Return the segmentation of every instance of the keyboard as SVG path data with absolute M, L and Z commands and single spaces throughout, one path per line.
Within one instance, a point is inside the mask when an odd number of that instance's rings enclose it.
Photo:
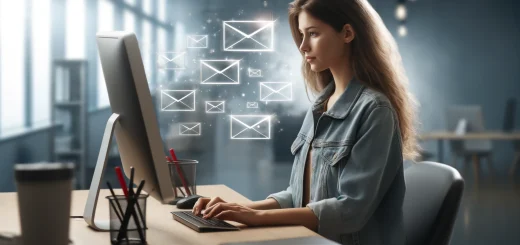
M 174 219 L 181 223 L 198 232 L 226 231 L 233 231 L 240 230 L 239 228 L 216 218 L 204 219 L 201 214 L 197 215 L 193 214 L 192 211 L 173 211 L 172 214 Z

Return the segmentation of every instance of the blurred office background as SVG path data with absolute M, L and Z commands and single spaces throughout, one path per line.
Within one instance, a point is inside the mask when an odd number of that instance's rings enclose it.
M 191 0 L 24 0 L 18 1 L 0 0 L 0 192 L 14 192 L 13 164 L 43 161 L 74 161 L 77 167 L 75 189 L 88 189 L 96 161 L 104 128 L 111 112 L 95 41 L 95 32 L 117 30 L 134 31 L 137 37 L 165 148 L 174 147 L 180 158 L 200 160 L 197 170 L 197 184 L 224 184 L 253 200 L 258 200 L 287 187 L 293 160 L 289 148 L 301 125 L 304 114 L 310 103 L 304 89 L 300 69 L 301 58 L 291 37 L 287 21 L 288 0 Z M 520 129 L 519 108 L 516 104 L 520 99 L 520 17 L 517 13 L 520 3 L 513 0 L 409 0 L 369 0 L 397 40 L 410 82 L 410 88 L 420 103 L 418 114 L 423 159 L 442 162 L 456 167 L 466 180 L 466 188 L 455 229 L 453 244 L 519 244 L 520 236 L 516 229 L 520 226 L 520 167 L 513 169 L 515 158 L 520 156 L 519 142 L 507 137 Z M 223 20 L 274 20 L 274 52 L 227 52 L 223 50 Z M 245 114 L 271 115 L 270 140 L 230 140 L 230 116 Z M 205 60 L 240 59 L 240 85 L 200 85 L 200 59 Z M 196 110 L 192 112 L 161 111 L 161 90 L 196 90 Z M 291 82 L 293 100 L 281 102 L 259 102 L 259 82 Z M 162 52 L 185 52 L 185 70 L 163 70 L 158 59 Z M 207 35 L 209 45 L 203 49 L 186 49 L 187 35 Z M 185 122 L 201 123 L 201 136 L 180 136 L 179 126 Z M 113 167 L 121 164 L 116 147 L 112 148 L 105 177 L 114 182 Z M 225 113 L 207 114 L 204 101 L 225 101 Z M 437 140 L 450 135 L 462 135 L 479 131 L 485 136 L 478 140 Z M 262 77 L 249 76 L 249 69 L 261 69 Z M 258 102 L 258 108 L 247 108 L 247 102 Z

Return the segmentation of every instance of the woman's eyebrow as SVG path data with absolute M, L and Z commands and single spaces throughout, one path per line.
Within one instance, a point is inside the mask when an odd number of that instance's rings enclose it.
M 317 28 L 314 26 L 310 26 L 303 29 L 306 30 L 312 28 Z M 300 28 L 299 30 L 301 31 Z

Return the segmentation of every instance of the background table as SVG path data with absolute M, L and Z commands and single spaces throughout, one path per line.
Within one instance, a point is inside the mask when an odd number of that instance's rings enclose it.
M 444 150 L 443 141 L 446 140 L 495 140 L 520 141 L 520 132 L 517 131 L 509 133 L 509 132 L 494 131 L 478 132 L 470 132 L 463 134 L 455 134 L 454 132 L 442 131 L 435 131 L 419 135 L 419 141 L 433 140 L 437 140 L 438 161 L 441 163 L 444 163 Z

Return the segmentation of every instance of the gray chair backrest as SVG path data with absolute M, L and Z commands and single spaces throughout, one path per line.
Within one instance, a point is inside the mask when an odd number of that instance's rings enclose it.
M 503 131 L 507 132 L 511 132 L 514 131 L 516 123 L 515 119 L 516 111 L 516 99 L 514 98 L 509 98 L 506 103 L 503 126 Z
M 447 109 L 446 116 L 446 127 L 448 131 L 454 132 L 460 119 L 465 119 L 467 122 L 467 132 L 481 132 L 486 130 L 485 128 L 482 110 L 481 106 L 477 105 L 459 105 L 455 106 L 451 106 Z M 492 144 L 491 140 L 473 140 L 459 141 L 455 140 L 450 142 L 450 146 L 452 151 L 457 152 L 461 152 L 474 150 L 485 151 L 492 151 Z
M 422 162 L 411 165 L 404 171 L 406 187 L 406 192 L 403 207 L 407 245 L 446 245 L 450 243 L 453 228 L 461 201 L 464 187 L 464 181 L 458 171 L 452 167 L 447 165 L 434 162 Z

